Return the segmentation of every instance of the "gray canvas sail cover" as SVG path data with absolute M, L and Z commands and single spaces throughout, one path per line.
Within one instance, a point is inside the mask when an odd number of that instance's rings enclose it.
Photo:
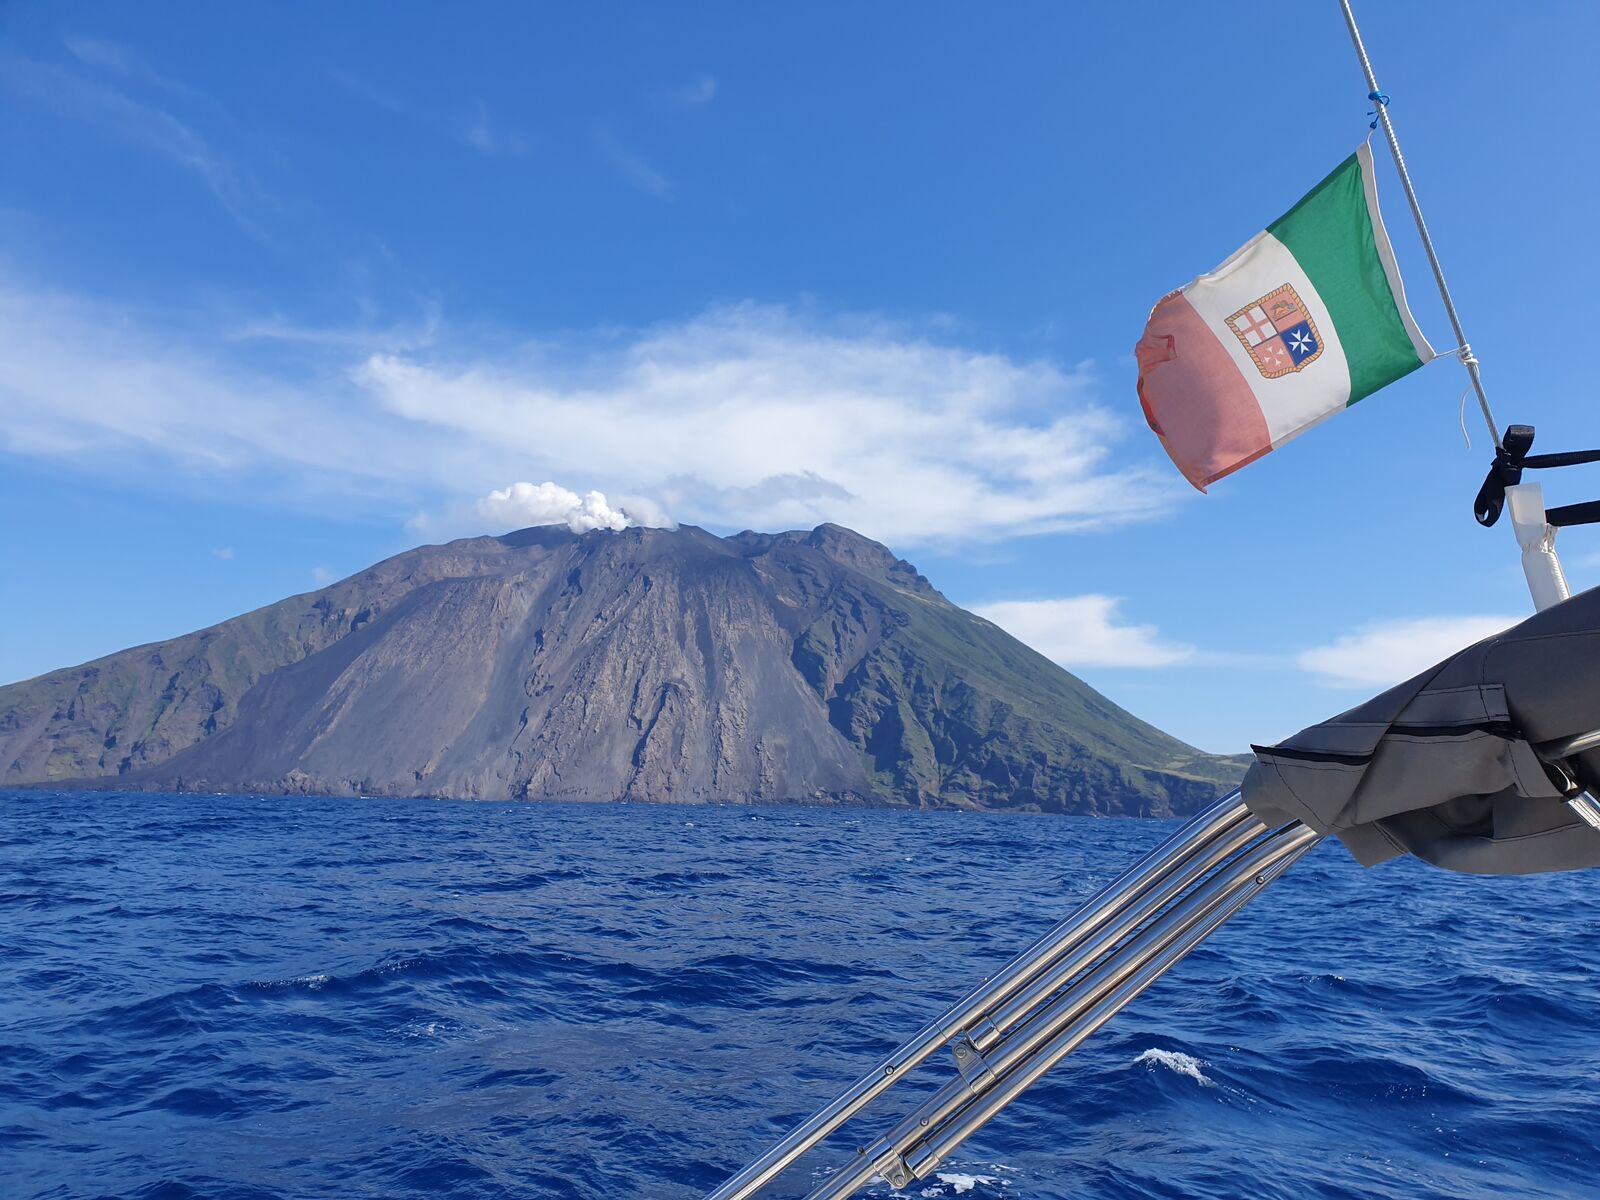
M 1254 747 L 1256 758 L 1243 783 L 1243 799 L 1256 814 L 1273 824 L 1294 817 L 1321 832 L 1336 834 L 1364 866 L 1409 852 L 1442 868 L 1478 874 L 1522 874 L 1600 866 L 1600 833 L 1583 822 L 1566 804 L 1533 747 L 1600 728 L 1600 593 L 1599 587 L 1543 611 L 1504 633 L 1484 640 L 1372 700 L 1271 747 Z M 1590 750 L 1567 764 L 1585 787 L 1600 788 L 1600 750 Z

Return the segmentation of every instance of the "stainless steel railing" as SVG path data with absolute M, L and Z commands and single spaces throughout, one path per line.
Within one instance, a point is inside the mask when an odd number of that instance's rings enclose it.
M 957 1076 L 915 1111 L 816 1188 L 806 1200 L 839 1200 L 879 1174 L 898 1188 L 926 1175 L 959 1143 L 984 1124 L 1320 840 L 1320 835 L 1297 822 L 1270 833 L 1234 792 L 1206 810 L 828 1104 L 707 1196 L 707 1200 L 748 1200 L 943 1045 L 952 1051 Z
M 1573 785 L 1565 799 L 1566 803 L 1581 820 L 1596 830 L 1600 830 L 1600 802 L 1596 801 L 1592 790 L 1585 789 L 1579 779 L 1579 772 L 1568 760 L 1581 753 L 1600 748 L 1600 730 L 1592 730 L 1571 737 L 1538 745 L 1534 750 L 1547 765 L 1559 768 L 1560 774 Z

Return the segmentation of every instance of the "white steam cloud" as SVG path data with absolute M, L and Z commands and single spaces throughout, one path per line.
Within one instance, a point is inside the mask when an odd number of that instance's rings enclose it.
M 476 508 L 480 516 L 498 524 L 510 524 L 515 527 L 564 524 L 575 533 L 603 530 L 620 531 L 635 523 L 625 511 L 611 506 L 603 493 L 591 490 L 583 496 L 547 480 L 537 485 L 526 482 L 516 482 L 506 488 L 494 490 L 478 501 Z

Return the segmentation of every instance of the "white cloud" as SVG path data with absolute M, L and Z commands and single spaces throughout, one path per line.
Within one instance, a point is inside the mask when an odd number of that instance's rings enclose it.
M 1164 667 L 1190 659 L 1196 654 L 1193 647 L 1161 640 L 1156 626 L 1122 624 L 1119 618 L 1120 598 L 1099 594 L 1089 594 L 1071 597 L 1020 601 L 1006 601 L 974 606 L 973 610 L 1045 656 L 1065 666 L 1134 667 Z
M 454 362 L 401 355 L 372 355 L 357 377 L 394 414 L 528 457 L 555 478 L 612 476 L 605 489 L 649 494 L 680 520 L 770 528 L 838 521 L 889 541 L 970 540 L 1107 526 L 1162 511 L 1175 495 L 1168 477 L 1154 469 L 1109 469 L 1107 448 L 1127 424 L 1086 401 L 1090 376 L 926 340 L 896 327 L 865 321 L 827 328 L 778 309 L 745 305 L 610 343 L 582 359 Z
M 130 145 L 165 159 L 196 177 L 241 229 L 258 240 L 265 240 L 257 215 L 271 206 L 256 182 L 219 151 L 192 125 L 162 107 L 135 99 L 122 91 L 60 65 L 10 55 L 0 61 L 0 84 L 43 108 L 87 123 Z M 109 43 L 78 41 L 69 44 L 74 55 L 85 64 L 120 73 L 194 101 L 194 94 L 149 70 L 126 51 Z
M 227 561 L 232 560 L 235 555 L 234 549 L 230 546 L 224 547 L 214 548 L 211 552 L 213 556 L 220 560 Z
M 492 120 L 486 104 L 479 102 L 460 131 L 459 138 L 466 145 L 487 156 L 504 155 L 519 155 L 527 152 L 529 148 L 528 140 L 521 134 L 499 126 Z
M 218 334 L 164 335 L 141 327 L 131 313 L 116 306 L 86 303 L 68 295 L 9 284 L 0 274 L 0 448 L 25 456 L 58 459 L 100 474 L 131 473 L 173 484 L 192 481 L 249 488 L 268 500 L 309 487 L 314 494 L 404 494 L 397 472 L 426 466 L 416 432 L 359 405 L 360 393 L 339 372 L 329 373 L 320 347 L 271 355 L 273 372 L 226 356 L 234 347 Z M 456 462 L 450 446 L 438 447 L 447 461 Z
M 80 62 L 89 67 L 119 75 L 134 83 L 147 86 L 192 99 L 196 94 L 184 85 L 156 71 L 132 50 L 120 44 L 98 39 L 69 36 L 63 39 L 64 46 Z
M 476 501 L 513 479 L 581 480 L 645 525 L 677 520 L 731 528 L 795 528 L 832 520 L 897 545 L 995 540 L 1025 534 L 1102 528 L 1156 515 L 1174 503 L 1179 491 L 1142 441 L 1144 465 L 1114 465 L 1111 446 L 1133 423 L 1095 405 L 1093 370 L 1021 361 L 869 318 L 822 320 L 775 307 L 740 305 L 640 331 L 565 335 L 549 345 L 460 332 L 436 316 L 419 339 L 362 331 L 301 329 L 241 337 L 236 314 L 219 330 L 155 331 L 126 310 L 8 281 L 0 269 L 0 448 L 108 474 L 135 474 L 176 486 L 241 488 L 259 502 L 468 516 L 482 532 Z
M 412 106 L 400 98 L 396 93 L 378 85 L 365 76 L 341 67 L 330 67 L 325 72 L 326 77 L 354 97 L 396 116 L 412 118 L 415 114 Z
M 325 73 L 327 78 L 354 97 L 393 116 L 418 124 L 433 134 L 447 137 L 486 156 L 514 156 L 528 153 L 533 147 L 535 139 L 502 123 L 481 99 L 468 106 L 453 105 L 434 110 L 419 107 L 403 99 L 396 93 L 355 72 L 341 68 L 330 68 Z
M 672 183 L 641 156 L 624 145 L 606 128 L 597 128 L 594 132 L 594 142 L 601 155 L 629 185 L 658 198 L 671 200 L 673 192 Z
M 1525 619 L 1525 614 L 1521 616 L 1478 615 L 1375 621 L 1331 642 L 1302 652 L 1296 659 L 1300 668 L 1321 675 L 1329 685 L 1381 689 L 1400 683 L 1479 640 L 1494 635 Z
M 336 573 L 331 569 L 325 566 L 318 565 L 311 568 L 311 575 L 314 582 L 320 587 L 332 582 L 336 577 Z
M 442 314 L 436 304 L 428 304 L 414 323 L 384 326 L 369 325 L 347 328 L 323 327 L 295 322 L 281 316 L 258 316 L 246 319 L 222 332 L 223 339 L 239 342 L 284 342 L 362 355 L 379 351 L 408 352 L 426 349 L 435 343 L 439 334 Z
M 710 74 L 702 74 L 686 86 L 670 91 L 665 95 L 668 102 L 678 108 L 689 110 L 702 108 L 711 103 L 717 93 L 717 81 Z

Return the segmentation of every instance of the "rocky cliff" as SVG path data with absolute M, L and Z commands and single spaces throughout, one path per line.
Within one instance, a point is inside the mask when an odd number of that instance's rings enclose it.
M 695 528 L 574 534 L 553 526 L 414 549 L 322 590 L 295 597 L 198 632 L 0 688 L 0 785 L 74 782 L 139 788 L 578 800 L 808 801 L 1161 815 L 1191 811 L 1235 781 L 1241 764 L 1205 755 L 1137 719 L 988 622 L 950 604 L 912 567 L 878 544 L 834 525 L 805 532 L 720 538 Z

